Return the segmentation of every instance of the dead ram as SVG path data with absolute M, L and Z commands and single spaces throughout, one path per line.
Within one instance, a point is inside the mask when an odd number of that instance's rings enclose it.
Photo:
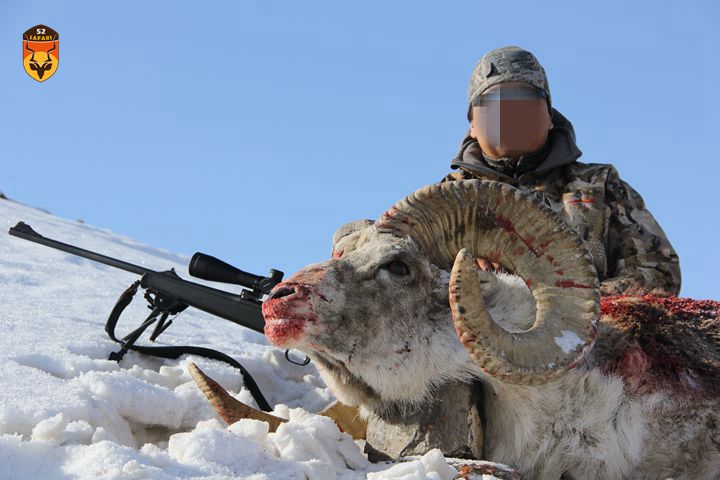
M 591 257 L 572 229 L 559 216 L 530 196 L 510 186 L 495 182 L 467 181 L 433 185 L 420 189 L 394 205 L 376 222 L 355 222 L 339 229 L 334 238 L 332 259 L 306 267 L 276 287 L 263 307 L 267 337 L 278 346 L 303 350 L 312 360 L 341 403 L 359 406 L 364 415 L 384 419 L 413 414 L 434 402 L 454 382 L 481 382 L 483 391 L 476 405 L 483 420 L 483 438 L 477 438 L 484 459 L 514 466 L 528 479 L 720 478 L 720 351 L 719 303 L 649 296 L 600 298 L 597 277 Z M 501 263 L 511 274 L 483 272 L 476 267 L 475 256 Z

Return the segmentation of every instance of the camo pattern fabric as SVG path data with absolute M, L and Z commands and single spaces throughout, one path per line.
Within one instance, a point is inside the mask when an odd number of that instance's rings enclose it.
M 502 181 L 533 194 L 565 219 L 576 231 L 584 241 L 592 256 L 601 282 L 601 294 L 606 295 L 633 294 L 677 295 L 680 289 L 681 277 L 678 257 L 662 229 L 647 209 L 641 196 L 629 185 L 620 178 L 616 169 L 609 164 L 586 164 L 575 162 L 540 174 L 528 173 L 514 180 L 500 174 L 495 176 L 486 172 L 471 172 L 463 168 L 446 176 L 442 181 L 451 181 L 473 178 Z
M 508 46 L 493 50 L 484 55 L 474 68 L 468 86 L 468 103 L 471 104 L 475 97 L 494 85 L 505 82 L 514 81 L 525 82 L 546 93 L 548 97 L 548 104 L 550 105 L 550 92 L 547 77 L 544 69 L 534 55 L 530 52 L 515 46 Z

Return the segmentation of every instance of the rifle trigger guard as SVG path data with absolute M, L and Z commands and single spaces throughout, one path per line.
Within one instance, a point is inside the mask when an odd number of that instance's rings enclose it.
M 304 361 L 300 362 L 296 361 L 290 358 L 289 352 L 286 348 L 285 353 L 285 359 L 291 363 L 301 366 L 304 366 L 309 364 L 311 360 L 306 354 Z

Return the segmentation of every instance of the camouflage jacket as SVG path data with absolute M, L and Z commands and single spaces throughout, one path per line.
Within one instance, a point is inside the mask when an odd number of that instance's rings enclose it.
M 569 121 L 553 108 L 553 128 L 550 133 L 548 153 L 536 165 L 519 175 L 505 174 L 491 167 L 483 158 L 477 141 L 467 136 L 463 142 L 458 156 L 452 160 L 451 167 L 459 170 L 445 177 L 442 181 L 476 178 L 502 181 L 533 194 L 569 222 L 584 240 L 593 257 L 600 281 L 602 295 L 643 294 L 677 295 L 680 289 L 681 279 L 678 257 L 662 229 L 647 209 L 641 196 L 629 185 L 620 178 L 616 169 L 609 164 L 584 164 L 576 161 L 582 154 L 575 144 L 574 131 Z

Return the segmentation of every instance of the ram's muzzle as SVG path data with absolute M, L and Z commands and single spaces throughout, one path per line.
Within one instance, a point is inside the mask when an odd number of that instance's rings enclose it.
M 287 348 L 294 348 L 302 339 L 306 333 L 307 329 L 317 325 L 319 304 L 328 303 L 328 299 L 322 292 L 322 287 L 325 282 L 329 271 L 328 267 L 322 264 L 317 264 L 305 268 L 299 271 L 289 279 L 276 285 L 261 307 L 265 321 L 265 333 L 269 340 L 275 345 Z

